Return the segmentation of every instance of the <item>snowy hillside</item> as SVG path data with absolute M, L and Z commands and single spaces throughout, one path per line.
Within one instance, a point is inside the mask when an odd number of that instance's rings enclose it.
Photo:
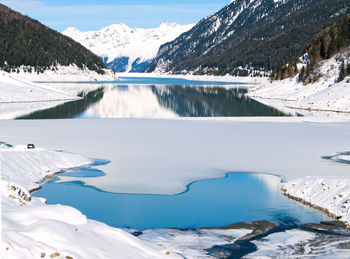
M 50 179 L 57 172 L 64 169 L 91 164 L 91 161 L 77 154 L 53 151 L 42 148 L 27 149 L 26 145 L 11 146 L 5 143 L 0 143 L 0 151 L 1 177 L 0 184 L 1 188 L 2 232 L 1 253 L 4 258 L 135 258 L 178 258 L 178 256 L 163 248 L 138 239 L 122 230 L 110 227 L 102 223 L 88 219 L 79 211 L 71 207 L 59 205 L 45 205 L 45 199 L 31 196 L 30 189 L 38 187 L 42 179 Z
M 181 35 L 176 39 L 161 46 L 158 54 L 147 69 L 147 72 L 160 72 L 185 73 L 224 75 L 228 74 L 242 76 L 251 75 L 250 71 L 255 69 L 257 74 L 262 70 L 269 71 L 284 62 L 298 57 L 305 47 L 305 42 L 309 42 L 314 35 L 337 20 L 349 11 L 348 1 L 339 0 L 292 0 L 235 0 L 214 14 L 202 20 L 189 31 Z
M 283 110 L 291 110 L 303 115 L 307 115 L 315 113 L 319 115 L 328 116 L 327 112 L 331 112 L 333 117 L 334 115 L 348 116 L 350 112 L 350 87 L 349 78 L 346 78 L 342 81 L 338 83 L 337 80 L 341 66 L 342 60 L 349 60 L 350 56 L 350 50 L 338 54 L 327 60 L 320 62 L 318 71 L 322 76 L 316 82 L 306 85 L 298 81 L 298 76 L 281 80 L 277 80 L 272 83 L 266 83 L 254 89 L 249 90 L 248 96 L 257 100 L 265 104 L 270 105 Z
M 195 25 L 180 25 L 176 23 L 168 23 L 164 22 L 159 27 L 150 29 L 136 28 L 131 28 L 124 24 L 114 24 L 97 31 L 92 31 L 82 32 L 74 28 L 69 28 L 64 31 L 63 34 L 70 37 L 83 45 L 97 55 L 102 57 L 109 67 L 118 72 L 142 72 L 147 65 L 156 57 L 159 47 L 165 43 L 173 40 L 181 34 L 191 29 Z
M 66 67 L 75 66 L 82 70 L 93 71 L 100 75 L 104 74 L 106 67 L 102 60 L 96 55 L 70 38 L 65 36 L 30 18 L 10 9 L 4 5 L 0 4 L 0 26 L 3 30 L 0 30 L 0 70 L 17 73 L 20 67 L 26 66 L 29 75 L 40 74 L 45 71 L 50 70 L 56 70 L 60 67 Z

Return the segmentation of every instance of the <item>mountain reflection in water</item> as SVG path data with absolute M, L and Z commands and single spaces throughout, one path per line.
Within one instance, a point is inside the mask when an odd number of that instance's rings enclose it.
M 163 118 L 186 117 L 220 117 L 243 116 L 290 116 L 271 107 L 267 106 L 245 96 L 247 89 L 237 88 L 230 88 L 215 86 L 196 86 L 174 85 L 136 85 L 132 84 L 124 85 L 99 84 L 93 89 L 82 91 L 78 94 L 83 99 L 62 104 L 50 109 L 35 112 L 28 115 L 22 116 L 16 119 L 47 119 L 70 118 Z

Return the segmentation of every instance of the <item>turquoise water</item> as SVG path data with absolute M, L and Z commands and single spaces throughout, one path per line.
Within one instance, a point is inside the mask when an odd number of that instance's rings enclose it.
M 189 185 L 186 192 L 174 195 L 126 194 L 104 192 L 93 187 L 85 186 L 81 181 L 59 183 L 54 181 L 44 184 L 42 189 L 32 195 L 39 197 L 45 197 L 48 204 L 61 204 L 73 206 L 78 209 L 89 218 L 104 222 L 112 226 L 122 228 L 129 228 L 142 230 L 146 229 L 165 228 L 173 227 L 186 229 L 190 228 L 223 226 L 237 222 L 261 220 L 266 220 L 282 224 L 296 224 L 318 222 L 329 219 L 321 212 L 302 205 L 283 196 L 280 191 L 277 178 L 270 176 L 268 181 L 259 174 L 235 173 L 228 173 L 225 178 L 219 179 L 202 180 Z M 78 177 L 103 177 L 104 173 L 98 169 L 86 168 L 63 174 L 67 176 Z

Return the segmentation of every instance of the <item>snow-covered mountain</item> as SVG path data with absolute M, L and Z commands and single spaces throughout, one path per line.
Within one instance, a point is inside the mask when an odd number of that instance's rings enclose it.
M 92 74 L 96 75 L 100 78 L 105 74 L 112 75 L 111 71 L 106 70 L 106 66 L 98 56 L 68 37 L 62 35 L 33 19 L 13 10 L 0 3 L 0 34 L 0 70 L 17 74 L 21 71 L 26 73 L 28 77 L 34 76 L 38 76 L 48 72 L 53 75 L 55 79 L 59 79 L 54 74 L 65 74 L 68 76 L 75 75 Z
M 188 32 L 184 33 L 174 40 L 161 46 L 157 55 L 145 72 L 164 72 L 224 75 L 228 74 L 245 76 L 254 74 L 261 70 L 269 71 L 275 68 L 283 62 L 295 59 L 299 56 L 313 36 L 342 17 L 350 11 L 349 0 L 232 0 L 227 6 L 212 15 L 202 20 Z
M 175 23 L 170 23 L 164 22 L 159 27 L 150 29 L 138 28 L 131 28 L 124 24 L 114 24 L 97 31 L 90 31 L 82 32 L 74 28 L 69 28 L 64 31 L 63 34 L 73 39 L 92 51 L 94 53 L 103 58 L 107 66 L 118 72 L 142 72 L 149 63 L 156 57 L 159 47 L 165 43 L 173 40 L 183 33 L 191 29 L 195 24 L 183 25 Z

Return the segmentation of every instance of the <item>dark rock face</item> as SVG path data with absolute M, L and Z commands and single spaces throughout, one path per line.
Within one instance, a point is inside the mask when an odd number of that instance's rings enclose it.
M 312 37 L 327 26 L 338 20 L 350 11 L 348 0 L 286 0 L 282 1 L 264 0 L 247 1 L 243 0 L 236 0 L 208 18 L 201 20 L 196 26 L 173 41 L 162 45 L 155 60 L 148 67 L 145 72 L 164 71 L 178 73 L 193 71 L 199 74 L 216 74 L 251 75 L 258 72 L 251 71 L 250 67 L 263 70 L 272 70 L 282 63 L 297 58 L 301 54 Z
M 116 72 L 132 72 L 134 73 L 139 72 L 143 72 L 146 68 L 151 62 L 151 60 L 141 62 L 141 60 L 142 59 L 138 58 L 132 62 L 130 70 L 129 69 L 129 64 L 130 58 L 128 57 L 120 57 L 116 58 L 112 61 L 107 63 L 105 60 L 105 62 L 108 68 L 109 68 Z
M 310 230 L 322 233 L 337 235 L 350 236 L 350 232 L 347 229 L 347 225 L 342 222 L 338 221 L 323 221 L 319 223 L 321 224 L 304 224 L 303 227 L 309 230 Z
M 209 254 L 217 258 L 230 258 L 232 259 L 241 258 L 244 256 L 257 250 L 256 244 L 250 242 L 256 239 L 261 238 L 267 235 L 272 232 L 280 230 L 277 225 L 268 221 L 255 221 L 253 222 L 245 222 L 235 223 L 227 226 L 214 228 L 202 228 L 205 229 L 249 229 L 253 231 L 246 235 L 241 237 L 233 243 L 222 245 L 215 245 L 208 250 Z
M 225 229 L 223 230 L 232 229 L 248 229 L 252 230 L 252 232 L 238 239 L 239 240 L 247 240 L 255 237 L 261 235 L 263 235 L 277 228 L 277 225 L 271 222 L 263 220 L 263 221 L 244 222 L 234 223 L 230 225 L 222 227 L 202 228 L 200 229 Z

